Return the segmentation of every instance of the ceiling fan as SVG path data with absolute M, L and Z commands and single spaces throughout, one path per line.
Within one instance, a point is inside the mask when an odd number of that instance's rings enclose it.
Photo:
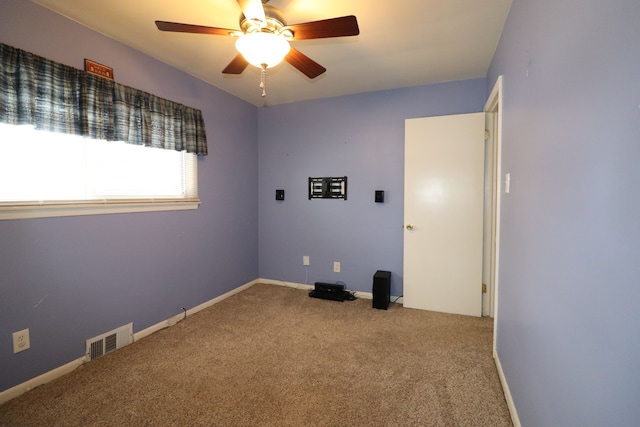
M 289 45 L 289 41 L 354 36 L 360 34 L 356 17 L 352 15 L 291 25 L 287 25 L 282 12 L 275 7 L 267 4 L 269 0 L 237 0 L 242 12 L 240 19 L 240 31 L 231 29 L 162 21 L 155 21 L 157 28 L 162 31 L 218 35 L 237 37 L 236 47 L 239 52 L 222 72 L 226 74 L 241 74 L 250 63 L 261 69 L 261 81 L 262 97 L 266 96 L 266 69 L 274 66 L 284 60 L 312 79 L 317 77 L 327 71 L 324 67 Z

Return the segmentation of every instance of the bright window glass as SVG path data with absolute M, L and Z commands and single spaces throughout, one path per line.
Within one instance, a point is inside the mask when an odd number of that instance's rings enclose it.
M 106 204 L 137 200 L 147 203 L 154 201 L 197 201 L 197 162 L 196 155 L 185 152 L 127 144 L 120 142 L 93 140 L 77 136 L 37 131 L 30 126 L 14 126 L 0 124 L 0 206 L 22 205 L 86 203 L 99 201 Z

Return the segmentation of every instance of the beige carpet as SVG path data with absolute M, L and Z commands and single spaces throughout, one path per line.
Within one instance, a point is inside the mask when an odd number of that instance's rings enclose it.
M 68 375 L 36 389 L 0 406 L 0 426 L 493 426 L 512 426 L 492 355 L 492 320 L 435 313 L 409 309 L 393 303 L 387 311 L 371 309 L 371 300 L 361 299 L 343 303 L 309 298 L 306 291 L 277 286 L 259 284 L 151 336 L 85 365 Z

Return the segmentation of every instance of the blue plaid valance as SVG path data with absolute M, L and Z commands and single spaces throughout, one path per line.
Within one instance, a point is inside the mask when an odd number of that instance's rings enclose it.
M 19 49 L 0 43 L 0 123 L 33 125 L 36 129 L 73 134 L 94 138 L 189 152 L 201 155 L 207 155 L 205 124 L 200 110 L 185 106 L 86 72 L 58 63 Z

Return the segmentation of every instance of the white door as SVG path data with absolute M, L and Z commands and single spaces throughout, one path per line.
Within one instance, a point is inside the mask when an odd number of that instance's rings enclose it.
M 484 112 L 460 115 L 409 119 L 405 123 L 404 268 L 403 276 L 404 288 L 403 303 L 405 307 L 476 316 L 481 316 L 482 291 L 483 243 L 484 153 L 484 139 L 485 119 Z

